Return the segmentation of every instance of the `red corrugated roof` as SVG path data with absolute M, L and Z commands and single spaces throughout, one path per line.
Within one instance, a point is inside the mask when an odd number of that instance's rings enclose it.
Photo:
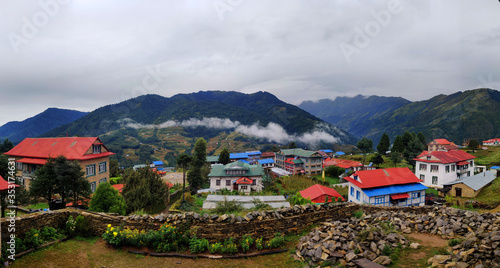
M 464 165 L 471 164 L 467 161 L 460 161 L 462 162 L 458 162 L 457 165 Z
M 347 168 L 363 166 L 364 165 L 360 162 L 355 161 L 351 160 L 339 159 L 332 159 L 328 160 L 329 159 L 325 160 L 324 165 L 325 167 L 330 166 L 337 166 L 343 168 Z
M 248 178 L 249 177 L 243 177 L 239 179 L 236 182 L 236 184 L 252 184 L 253 182 L 253 180 Z
M 408 193 L 401 193 L 399 194 L 394 194 L 390 196 L 393 200 L 408 198 L 410 197 Z
M 261 154 L 261 158 L 264 158 L 275 157 L 275 153 L 273 152 L 264 152 Z
M 327 187 L 317 184 L 314 185 L 301 191 L 300 192 L 301 196 L 305 198 L 309 198 L 309 199 L 313 200 L 323 195 L 326 195 L 330 197 L 340 197 L 344 202 L 344 199 L 335 189 Z
M 372 170 L 358 171 L 351 176 L 353 177 L 343 177 L 348 181 L 361 188 L 369 188 L 386 186 L 395 185 L 407 184 L 412 183 L 423 182 L 417 178 L 413 172 L 409 169 L 405 167 L 406 168 L 396 168 L 378 169 Z M 358 180 L 354 180 L 353 176 L 358 175 Z
M 9 183 L 5 180 L 4 180 L 2 176 L 0 176 L 0 191 L 4 191 L 9 189 Z M 13 187 L 18 187 L 20 186 L 16 184 L 10 184 L 15 186 Z
M 436 163 L 455 163 L 463 161 L 470 160 L 476 158 L 476 157 L 463 151 L 459 150 L 452 150 L 450 151 L 431 151 L 433 152 L 424 151 L 418 156 L 414 160 L 423 162 Z M 434 156 L 436 158 L 440 160 L 427 160 L 428 155 Z
M 32 158 L 22 158 L 22 159 L 15 161 L 21 163 L 30 164 L 45 165 L 47 159 Z
M 85 155 L 86 153 L 96 141 L 100 142 L 97 137 L 64 137 L 62 138 L 27 138 L 5 154 L 10 156 L 14 156 L 30 158 L 54 158 L 60 155 L 62 155 L 71 160 L 81 160 L 92 159 L 111 155 L 115 154 L 110 152 L 105 152 L 97 154 L 91 154 Z
M 436 139 L 432 141 L 434 142 L 441 145 L 446 145 L 451 143 L 451 142 L 445 139 Z

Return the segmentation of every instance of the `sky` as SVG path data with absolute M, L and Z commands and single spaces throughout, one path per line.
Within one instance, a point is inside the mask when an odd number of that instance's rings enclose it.
M 157 94 L 167 97 L 177 94 L 211 90 L 247 92 L 268 91 L 284 101 L 297 105 L 303 101 L 358 95 L 400 96 L 412 101 L 428 99 L 436 95 L 485 87 L 500 90 L 500 2 L 496 0 L 428 0 L 380 0 L 367 1 L 345 0 L 277 0 L 269 1 L 251 0 L 133 1 L 61 0 L 11 1 L 3 0 L 0 12 L 0 69 L 0 126 L 10 121 L 20 121 L 53 107 L 72 109 L 89 112 L 102 106 L 123 101 L 144 94 Z

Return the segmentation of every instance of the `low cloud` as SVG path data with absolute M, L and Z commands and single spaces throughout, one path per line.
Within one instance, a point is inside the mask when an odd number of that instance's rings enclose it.
M 226 119 L 210 117 L 201 119 L 192 118 L 187 120 L 179 121 L 170 120 L 163 123 L 155 125 L 151 124 L 144 124 L 138 123 L 129 118 L 123 119 L 118 122 L 123 126 L 121 127 L 137 128 L 164 128 L 178 126 L 189 128 L 198 127 L 203 127 L 217 129 L 230 129 L 248 136 L 265 139 L 274 142 L 283 144 L 288 143 L 293 141 L 307 144 L 311 146 L 315 146 L 322 142 L 335 143 L 340 140 L 327 132 L 329 131 L 336 130 L 327 124 L 318 124 L 314 130 L 300 135 L 294 135 L 288 134 L 284 128 L 280 125 L 275 123 L 270 123 L 266 126 L 261 126 L 257 124 L 249 125 L 244 125 L 237 121 Z

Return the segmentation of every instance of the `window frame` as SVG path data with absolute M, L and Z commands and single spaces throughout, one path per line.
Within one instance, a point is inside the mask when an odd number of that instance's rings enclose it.
M 91 165 L 86 165 L 86 177 L 96 176 L 94 175 L 96 175 L 95 164 L 89 164 Z M 91 168 L 93 172 L 92 174 L 90 173 L 89 172 L 89 168 Z

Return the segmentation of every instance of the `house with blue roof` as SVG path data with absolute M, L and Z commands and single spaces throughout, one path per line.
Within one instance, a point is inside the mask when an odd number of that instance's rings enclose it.
M 262 166 L 264 168 L 271 168 L 275 166 L 275 162 L 274 159 L 270 158 L 265 158 L 267 159 L 260 159 L 258 160 L 258 164 Z
M 423 180 L 418 179 L 411 170 L 406 168 L 394 168 L 380 169 L 357 171 L 349 177 L 343 177 L 349 182 L 348 201 L 353 203 L 386 206 L 425 206 L 425 190 L 428 188 L 420 182 Z

